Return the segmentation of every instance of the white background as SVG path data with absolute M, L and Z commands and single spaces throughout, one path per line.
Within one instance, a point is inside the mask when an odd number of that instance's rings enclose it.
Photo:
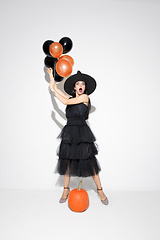
M 65 122 L 64 115 L 65 107 L 48 92 L 48 78 L 44 64 L 45 55 L 42 49 L 43 43 L 49 39 L 57 42 L 63 37 L 70 37 L 73 42 L 73 48 L 68 54 L 73 57 L 75 63 L 73 73 L 79 70 L 94 77 L 97 82 L 97 90 L 90 96 L 94 112 L 90 114 L 89 125 L 96 136 L 99 147 L 98 159 L 101 165 L 102 171 L 100 175 L 103 187 L 109 190 L 160 190 L 160 177 L 159 173 L 160 161 L 160 152 L 159 148 L 160 136 L 160 73 L 159 69 L 160 59 L 160 1 L 111 1 L 101 0 L 97 1 L 85 0 L 77 1 L 73 0 L 61 1 L 50 0 L 42 1 L 30 0 L 26 1 L 14 0 L 1 1 L 0 13 L 1 23 L 0 66 L 1 66 L 0 93 L 0 189 L 44 189 L 51 190 L 55 188 L 59 176 L 53 173 L 57 160 L 56 152 L 59 142 L 56 138 Z M 59 87 L 62 89 L 63 83 Z

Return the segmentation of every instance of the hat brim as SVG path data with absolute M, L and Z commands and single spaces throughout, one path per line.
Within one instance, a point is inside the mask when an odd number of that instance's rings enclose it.
M 89 95 L 94 92 L 95 88 L 96 90 L 96 84 L 97 86 L 95 79 L 88 75 L 80 72 L 79 70 L 77 73 L 78 74 L 75 74 L 71 76 L 65 81 L 64 88 L 65 92 L 69 94 L 70 95 L 72 95 L 75 84 L 78 81 L 84 81 L 86 84 L 87 95 Z

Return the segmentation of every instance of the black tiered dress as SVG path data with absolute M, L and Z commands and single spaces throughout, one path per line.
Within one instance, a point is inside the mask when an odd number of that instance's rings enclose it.
M 98 174 L 101 169 L 98 161 L 95 156 L 98 152 L 97 147 L 95 143 L 96 140 L 94 135 L 85 120 L 89 113 L 90 101 L 88 106 L 83 103 L 72 105 L 67 105 L 66 110 L 67 123 L 62 130 L 58 137 L 61 141 L 57 154 L 59 157 L 56 169 L 56 171 L 61 175 L 69 174 L 67 175 L 71 176 L 85 177 L 92 176 Z

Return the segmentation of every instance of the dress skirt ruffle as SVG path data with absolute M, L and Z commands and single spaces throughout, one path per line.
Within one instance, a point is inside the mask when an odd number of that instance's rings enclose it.
M 85 119 L 68 119 L 67 124 L 62 130 L 58 138 L 61 139 L 61 143 L 57 151 L 58 158 L 59 157 L 55 172 L 57 172 L 61 175 L 69 174 L 67 175 L 72 176 L 85 177 L 92 176 L 99 173 L 101 169 L 97 159 L 97 158 L 94 156 L 98 154 L 98 149 L 96 144 L 95 143 L 96 140 L 94 135 L 89 127 L 86 123 Z

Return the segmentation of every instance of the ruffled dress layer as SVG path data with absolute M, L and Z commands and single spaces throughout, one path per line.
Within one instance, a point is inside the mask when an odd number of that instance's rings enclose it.
M 67 175 L 72 176 L 85 177 L 92 176 L 98 174 L 101 169 L 97 159 L 95 157 L 98 153 L 97 147 L 95 142 L 96 140 L 94 135 L 91 130 L 87 124 L 85 119 L 89 112 L 89 107 L 83 103 L 79 103 L 81 104 L 69 105 L 67 106 L 66 111 L 67 123 L 62 130 L 58 138 L 61 139 L 61 142 L 57 152 L 58 157 L 59 157 L 56 169 L 56 171 L 61 175 L 69 174 Z

